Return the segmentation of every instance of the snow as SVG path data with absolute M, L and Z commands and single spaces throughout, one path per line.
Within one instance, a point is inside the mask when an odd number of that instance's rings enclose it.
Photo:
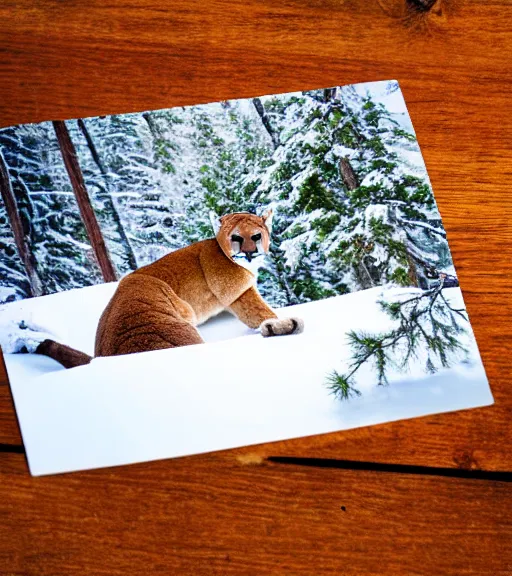
M 286 265 L 290 268 L 291 272 L 294 272 L 299 262 L 300 257 L 303 251 L 304 247 L 310 248 L 309 247 L 314 238 L 314 233 L 309 231 L 282 242 L 280 248 L 285 252 Z
M 356 384 L 363 396 L 342 403 L 327 392 L 325 382 L 328 372 L 346 370 L 351 358 L 345 335 L 350 330 L 380 331 L 389 327 L 390 319 L 380 311 L 377 302 L 381 296 L 402 297 L 412 294 L 410 290 L 377 288 L 279 310 L 279 316 L 298 316 L 306 322 L 304 334 L 265 339 L 229 314 L 220 314 L 199 329 L 208 344 L 116 357 L 94 359 L 90 365 L 67 370 L 48 358 L 24 354 L 4 355 L 32 475 L 40 475 L 159 459 L 328 432 L 404 418 L 489 404 L 492 398 L 472 333 L 468 333 L 469 360 L 431 376 L 424 373 L 422 357 L 406 373 L 391 372 L 389 387 L 377 387 L 370 365 L 363 368 Z M 116 286 L 106 284 L 9 304 L 0 312 L 0 321 L 28 319 L 52 332 L 58 332 L 66 343 L 91 353 L 96 322 Z M 459 289 L 448 289 L 453 305 L 463 301 Z
M 367 227 L 372 218 L 375 219 L 380 220 L 384 223 L 387 223 L 389 220 L 389 206 L 382 204 L 369 204 L 365 210 L 365 220 Z
M 354 148 L 349 148 L 340 144 L 334 144 L 332 147 L 332 156 L 338 158 L 342 158 L 344 157 L 350 160 L 358 154 L 358 150 Z
M 401 222 L 407 225 L 409 225 L 413 227 L 416 226 L 423 228 L 437 234 L 441 235 L 442 237 L 446 237 L 446 234 L 444 230 L 424 222 L 412 221 L 407 220 L 403 218 L 402 217 Z
M 50 333 L 52 338 L 91 355 L 93 354 L 95 333 L 100 316 L 116 289 L 118 283 L 107 283 L 84 288 L 14 302 L 0 307 L 0 345 L 3 351 L 10 353 L 12 348 L 8 341 L 16 337 L 15 328 L 22 322 L 35 331 Z
M 15 288 L 3 286 L 0 286 L 0 302 L 4 302 L 8 299 L 14 299 L 16 296 L 16 292 Z
M 375 373 L 368 363 L 357 374 L 357 386 L 364 396 L 343 405 L 328 394 L 324 383 L 330 370 L 347 371 L 351 352 L 345 336 L 351 330 L 381 331 L 392 326 L 377 304 L 380 294 L 399 298 L 412 292 L 378 289 L 356 292 L 365 285 L 352 270 L 359 264 L 361 235 L 371 267 L 370 285 L 385 284 L 401 264 L 390 252 L 387 240 L 403 242 L 411 256 L 454 274 L 446 239 L 439 232 L 440 217 L 436 208 L 414 200 L 415 183 L 410 185 L 408 204 L 394 189 L 410 175 L 430 184 L 418 144 L 396 128 L 415 134 L 396 80 L 337 88 L 341 102 L 326 102 L 317 91 L 262 97 L 275 135 L 282 143 L 276 148 L 250 99 L 135 114 L 85 120 L 102 162 L 96 162 L 77 123 L 68 122 L 94 208 L 113 261 L 120 275 L 209 234 L 207 214 L 211 207 L 222 213 L 271 205 L 276 213 L 274 239 L 283 252 L 281 271 L 271 259 L 261 287 L 267 301 L 282 303 L 312 299 L 316 290 L 341 291 L 348 287 L 354 294 L 280 310 L 280 315 L 295 314 L 307 321 L 304 335 L 266 340 L 226 313 L 199 328 L 208 345 L 115 358 L 97 359 L 88 366 L 67 371 L 50 358 L 15 352 L 32 351 L 48 336 L 92 355 L 98 319 L 117 286 L 113 283 L 72 290 L 101 280 L 79 216 L 51 123 L 0 130 L 0 138 L 13 179 L 17 194 L 24 200 L 35 239 L 34 254 L 45 292 L 61 293 L 0 306 L 0 335 L 33 473 L 45 473 L 165 457 L 332 430 L 482 404 L 491 400 L 472 332 L 464 336 L 470 360 L 428 377 L 424 371 L 426 356 L 422 351 L 407 373 L 391 372 L 389 388 L 375 387 Z M 0 301 L 28 296 L 31 289 L 8 226 L 1 225 L 0 240 L 11 248 L 0 263 L 0 283 L 16 288 L 0 287 Z M 348 194 L 339 172 L 339 161 L 346 156 L 363 187 L 372 187 L 376 197 L 366 198 L 363 190 Z M 382 220 L 393 230 L 382 240 L 370 225 L 372 218 Z M 304 196 L 307 186 L 319 197 L 309 204 Z M 463 308 L 460 291 L 445 290 Z M 350 263 L 339 256 L 347 245 Z M 343 112 L 338 121 L 334 110 L 342 104 Z M 378 143 L 361 147 L 361 138 Z M 132 420 L 141 424 L 132 431 Z
M 420 176 L 424 177 L 427 175 L 423 158 L 417 142 L 411 142 L 407 148 L 405 145 L 388 145 L 389 151 L 396 153 L 407 167 Z
M 388 81 L 361 83 L 350 86 L 359 96 L 366 97 L 370 95 L 384 105 L 403 129 L 412 134 L 415 134 L 413 126 L 407 110 L 407 107 L 397 81 Z M 389 88 L 394 84 L 395 88 Z
M 251 99 L 247 99 L 132 114 L 84 119 L 84 123 L 98 154 L 95 159 L 84 134 L 75 121 L 67 122 L 96 215 L 115 268 L 121 275 L 206 236 L 206 213 L 213 207 L 221 214 L 237 210 L 258 210 L 270 202 L 276 211 L 275 241 L 285 249 L 284 272 L 271 263 L 262 290 L 269 301 L 288 302 L 307 297 L 322 286 L 330 292 L 340 290 L 339 276 L 347 278 L 346 286 L 353 291 L 368 285 L 351 273 L 354 262 L 340 260 L 339 246 L 345 245 L 356 255 L 357 235 L 368 233 L 364 226 L 367 189 L 349 195 L 340 175 L 340 158 L 348 158 L 359 182 L 375 191 L 374 203 L 395 203 L 397 185 L 406 177 L 415 176 L 427 183 L 428 178 L 417 141 L 395 132 L 398 126 L 413 134 L 403 98 L 396 80 L 338 87 L 334 99 L 325 103 L 321 90 L 262 96 L 273 133 L 282 142 L 276 149 Z M 85 233 L 51 123 L 1 130 L 0 140 L 18 197 L 27 205 L 36 265 L 45 294 L 95 284 L 102 280 Z M 411 185 L 408 218 L 406 245 L 424 252 L 426 264 L 438 264 L 433 252 L 443 253 L 443 266 L 450 258 L 446 241 L 438 235 L 435 239 L 419 221 L 441 220 L 436 208 L 413 200 L 418 183 Z M 9 246 L 12 255 L 0 264 L 0 284 L 16 287 L 16 297 L 27 297 L 31 290 L 8 225 L 0 225 L 0 241 Z M 398 265 L 389 255 L 389 244 L 381 243 L 371 273 L 374 285 L 387 282 Z M 311 205 L 304 199 L 306 189 L 316 184 L 325 190 Z M 404 210 L 396 210 L 388 223 L 395 229 L 403 225 Z M 380 112 L 378 123 L 367 118 L 369 109 Z M 301 249 L 314 245 L 319 249 L 313 257 Z M 279 277 L 288 273 L 288 291 Z M 369 140 L 364 147 L 356 142 L 359 137 Z M 337 209 L 343 216 L 334 224 Z M 305 277 L 308 290 L 301 285 Z M 422 278 L 421 264 L 417 277 Z
M 362 182 L 361 181 L 361 186 L 367 187 L 372 185 L 379 184 L 383 187 L 388 186 L 392 186 L 393 184 L 390 178 L 384 175 L 381 171 L 375 170 L 366 175 Z
M 55 338 L 55 335 L 45 331 L 30 321 L 26 324 L 12 319 L 7 320 L 2 317 L 1 331 L 2 329 L 2 351 L 6 354 L 13 354 L 25 351 L 29 353 L 34 353 L 38 345 L 47 338 Z

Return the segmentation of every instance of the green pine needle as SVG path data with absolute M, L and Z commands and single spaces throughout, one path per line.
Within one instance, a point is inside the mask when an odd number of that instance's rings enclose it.
M 459 339 L 465 328 L 458 323 L 460 318 L 467 320 L 463 310 L 453 309 L 443 295 L 442 285 L 415 295 L 403 301 L 393 302 L 379 301 L 380 308 L 399 324 L 388 333 L 374 334 L 352 331 L 347 334 L 348 342 L 352 349 L 352 361 L 349 372 L 343 375 L 334 370 L 329 375 L 325 384 L 332 393 L 342 401 L 362 394 L 354 387 L 353 376 L 368 360 L 372 363 L 376 371 L 377 385 L 388 385 L 387 371 L 390 364 L 402 371 L 408 370 L 410 360 L 417 357 L 421 345 L 426 346 L 428 357 L 425 369 L 427 373 L 434 374 L 440 367 L 449 368 L 457 358 L 461 352 L 467 352 Z
M 353 397 L 361 396 L 361 392 L 352 386 L 349 378 L 334 370 L 327 376 L 327 386 L 328 388 L 334 396 L 341 400 L 347 400 Z

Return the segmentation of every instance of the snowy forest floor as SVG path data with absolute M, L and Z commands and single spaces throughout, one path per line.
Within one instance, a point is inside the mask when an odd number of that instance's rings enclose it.
M 464 337 L 469 356 L 452 367 L 427 375 L 421 354 L 406 373 L 390 371 L 389 386 L 377 386 L 372 365 L 362 366 L 356 382 L 362 396 L 343 402 L 330 395 L 325 381 L 332 369 L 347 370 L 352 352 L 345 339 L 348 330 L 362 330 L 374 333 L 389 329 L 391 322 L 376 303 L 384 293 L 407 293 L 411 290 L 377 288 L 279 310 L 278 314 L 300 316 L 306 324 L 304 334 L 264 339 L 228 314 L 222 314 L 199 328 L 207 344 L 119 357 L 97 358 L 90 365 L 65 371 L 51 359 L 29 354 L 4 354 L 32 473 L 39 474 L 142 461 L 321 433 L 492 403 L 492 396 L 471 330 Z M 63 342 L 91 354 L 97 321 L 117 285 L 106 284 L 9 304 L 0 315 L 0 343 L 13 338 L 8 329 L 21 319 L 55 333 Z M 453 306 L 463 302 L 459 289 L 445 290 Z

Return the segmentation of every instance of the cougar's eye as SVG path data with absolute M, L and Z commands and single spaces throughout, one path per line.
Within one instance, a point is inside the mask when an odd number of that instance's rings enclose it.
M 241 236 L 234 234 L 231 237 L 231 241 L 239 243 L 240 245 L 243 243 L 243 239 Z
M 254 235 L 250 238 L 255 242 L 256 242 L 260 241 L 262 237 L 261 233 L 258 233 Z

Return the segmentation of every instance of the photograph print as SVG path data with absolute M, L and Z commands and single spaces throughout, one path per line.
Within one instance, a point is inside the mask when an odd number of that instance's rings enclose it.
M 336 431 L 359 426 L 490 404 L 493 400 L 465 307 L 444 229 L 411 121 L 397 81 L 385 81 L 136 113 L 0 128 L 0 340 L 32 475 L 38 475 L 153 460 Z

